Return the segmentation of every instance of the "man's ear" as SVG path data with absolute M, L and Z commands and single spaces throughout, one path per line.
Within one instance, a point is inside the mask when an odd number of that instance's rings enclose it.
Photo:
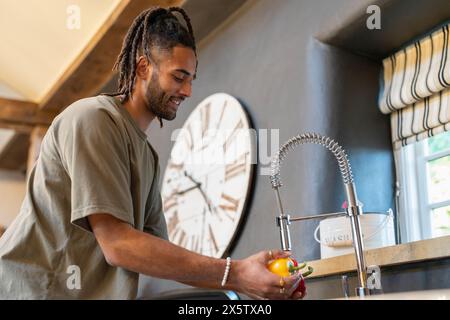
M 137 77 L 138 77 L 144 80 L 148 80 L 152 72 L 153 65 L 150 63 L 149 62 L 147 58 L 143 56 L 140 56 L 138 59 L 137 63 L 136 72 Z

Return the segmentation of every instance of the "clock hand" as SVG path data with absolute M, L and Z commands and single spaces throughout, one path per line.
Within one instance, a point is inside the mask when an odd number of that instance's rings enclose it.
M 213 212 L 211 208 L 211 205 L 209 199 L 201 188 L 199 186 L 199 191 L 200 191 L 203 197 L 204 198 L 209 210 L 209 212 L 213 213 L 211 212 Z
M 208 207 L 210 213 L 218 214 L 217 212 L 217 208 L 214 205 L 213 206 L 211 201 L 202 188 L 199 187 L 199 191 L 200 191 Z
M 200 187 L 200 185 L 202 184 L 198 183 L 193 186 L 189 188 L 182 191 L 175 192 L 176 195 L 181 195 L 186 193 L 190 191 Z
M 193 183 L 197 185 L 201 185 L 201 183 L 197 181 L 185 170 L 184 173 L 184 175 L 190 179 Z
M 186 176 L 193 182 L 197 185 L 199 190 L 203 197 L 208 207 L 209 211 L 209 212 L 213 213 L 213 211 L 211 207 L 211 203 L 209 199 L 206 195 L 202 188 L 201 187 L 201 183 L 200 183 L 193 178 L 192 176 L 187 173 L 187 171 L 184 171 L 185 176 Z M 214 212 L 216 212 L 215 209 Z
M 200 253 L 204 252 L 203 251 L 204 235 L 204 231 L 206 223 L 206 212 L 205 208 L 203 208 L 202 215 L 202 223 L 200 240 L 201 242 L 201 249 Z
M 195 185 L 185 190 L 180 191 L 176 191 L 171 195 L 181 195 L 198 187 L 201 186 L 201 183 L 193 179 L 191 175 L 188 174 L 186 170 L 184 171 L 183 172 L 183 176 L 179 176 L 175 178 L 171 178 L 167 180 L 167 183 L 171 183 L 169 182 L 174 181 L 187 177 L 195 184 Z
M 217 214 L 216 208 L 213 206 L 213 208 L 212 208 L 210 199 L 208 198 L 206 194 L 201 187 L 202 184 L 194 179 L 190 174 L 189 175 L 185 169 L 184 174 L 184 175 L 190 179 L 195 185 L 187 189 L 180 191 L 175 192 L 172 194 L 177 195 L 181 195 L 190 191 L 198 188 L 208 207 L 209 212 L 213 214 L 213 212 Z

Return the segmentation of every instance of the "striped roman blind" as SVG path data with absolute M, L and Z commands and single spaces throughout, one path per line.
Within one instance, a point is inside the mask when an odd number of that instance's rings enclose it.
M 391 115 L 391 126 L 394 149 L 398 149 L 402 146 L 434 135 L 450 129 L 450 62 L 449 29 L 450 23 L 422 39 L 383 60 L 383 86 L 379 101 L 379 108 L 383 113 Z

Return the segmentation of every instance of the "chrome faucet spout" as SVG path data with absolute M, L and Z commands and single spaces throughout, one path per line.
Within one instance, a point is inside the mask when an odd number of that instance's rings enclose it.
M 351 220 L 352 235 L 357 265 L 358 281 L 359 285 L 356 289 L 356 294 L 361 297 L 370 293 L 367 287 L 367 274 L 364 253 L 364 249 L 360 221 L 359 217 L 363 212 L 358 200 L 350 164 L 345 151 L 339 144 L 330 138 L 316 133 L 305 133 L 292 138 L 283 144 L 273 159 L 271 165 L 271 175 L 270 179 L 272 187 L 275 191 L 278 205 L 279 215 L 277 218 L 277 224 L 280 229 L 280 234 L 281 246 L 283 250 L 291 250 L 291 243 L 289 225 L 292 221 L 296 221 L 305 220 L 300 218 L 292 219 L 285 213 L 282 204 L 280 190 L 281 184 L 280 167 L 282 162 L 286 157 L 287 153 L 298 145 L 310 143 L 321 145 L 333 153 L 338 162 L 338 164 L 345 187 L 347 203 L 346 214 Z M 326 216 L 322 215 L 308 216 L 307 219 L 316 218 L 322 218 Z

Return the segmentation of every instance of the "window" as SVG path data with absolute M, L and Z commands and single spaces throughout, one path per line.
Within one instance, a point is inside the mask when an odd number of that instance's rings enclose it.
M 401 48 L 395 53 L 383 59 L 382 85 L 379 97 L 379 107 L 382 113 L 390 115 L 391 125 L 391 136 L 393 144 L 396 174 L 397 237 L 400 243 L 450 235 L 450 68 L 446 67 L 448 61 L 450 36 L 449 29 L 450 23 L 447 22 L 427 33 L 413 43 Z
M 431 237 L 441 236 L 450 234 L 450 132 L 447 132 L 428 139 L 422 143 L 421 148 L 423 148 L 422 157 L 423 160 L 419 162 L 421 166 L 418 170 L 419 174 L 425 172 L 425 176 L 421 178 L 425 181 L 419 185 L 424 187 L 423 194 L 427 196 L 423 201 L 424 204 L 423 211 L 429 213 L 430 217 L 430 227 Z
M 401 212 L 399 214 L 400 226 L 402 238 L 402 242 L 409 241 L 432 238 L 441 236 L 450 235 L 450 132 L 445 132 L 440 134 L 406 146 L 398 150 L 402 168 L 399 179 L 401 188 L 400 197 L 399 201 L 404 205 L 400 205 Z

